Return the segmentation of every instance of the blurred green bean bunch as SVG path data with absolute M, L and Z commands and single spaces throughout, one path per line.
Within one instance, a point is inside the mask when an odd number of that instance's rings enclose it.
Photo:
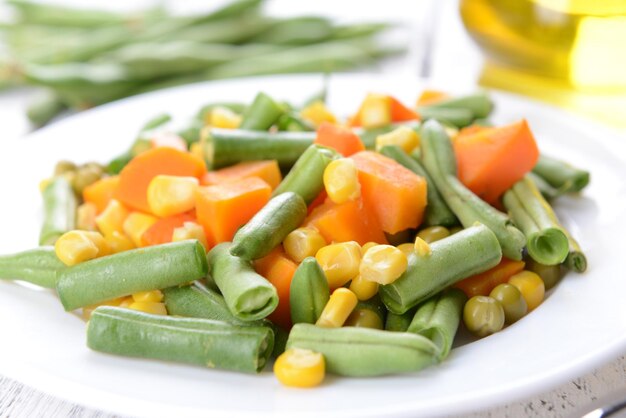
M 84 109 L 133 94 L 195 81 L 268 74 L 308 72 L 333 72 L 367 64 L 388 55 L 401 52 L 400 48 L 381 45 L 375 37 L 390 26 L 383 23 L 371 23 L 352 25 L 338 25 L 325 18 L 310 16 L 287 18 L 267 17 L 261 10 L 263 0 L 236 0 L 217 10 L 191 16 L 173 15 L 159 7 L 130 14 L 124 14 L 43 4 L 28 0 L 10 0 L 6 3 L 12 8 L 15 16 L 11 22 L 0 23 L 0 38 L 5 45 L 5 55 L 0 51 L 0 88 L 23 85 L 41 86 L 44 91 L 28 110 L 28 115 L 33 124 L 41 126 L 66 109 Z

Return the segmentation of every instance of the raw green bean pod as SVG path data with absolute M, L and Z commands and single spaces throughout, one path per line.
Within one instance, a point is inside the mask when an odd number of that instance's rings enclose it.
M 324 171 L 330 162 L 340 157 L 341 154 L 330 148 L 314 144 L 307 148 L 305 152 L 298 159 L 293 167 L 274 191 L 274 196 L 287 192 L 294 192 L 301 196 L 308 206 L 315 199 L 324 188 L 323 177 Z
M 19 280 L 25 281 L 40 286 L 47 288 L 55 288 L 58 272 L 67 267 L 56 257 L 54 247 L 50 246 L 43 246 L 34 249 L 7 255 L 0 255 L 0 279 Z
M 302 224 L 307 214 L 307 205 L 300 195 L 293 192 L 285 192 L 274 197 L 253 216 L 251 220 L 236 232 L 230 250 L 231 254 L 249 261 L 258 259 L 267 255 L 286 238 L 288 234 Z
M 289 299 L 291 312 L 291 319 L 293 324 L 300 323 L 306 323 L 313 324 L 317 321 L 330 297 L 330 292 L 328 283 L 325 274 L 314 257 L 306 257 L 300 264 L 295 272 L 291 282 Z
M 204 247 L 196 240 L 187 240 L 131 250 L 87 261 L 59 271 L 56 289 L 64 308 L 68 311 L 138 292 L 162 289 L 187 283 L 205 277 L 207 273 L 207 262 Z
M 524 234 L 516 228 L 505 214 L 500 212 L 481 199 L 463 185 L 456 176 L 456 161 L 452 145 L 442 126 L 434 120 L 429 120 L 423 125 L 421 138 L 422 160 L 426 169 L 448 206 L 454 213 L 465 228 L 472 226 L 476 222 L 482 223 L 491 229 L 498 239 L 504 255 L 508 258 L 516 260 L 522 260 L 522 250 L 526 242 Z
M 381 286 L 379 291 L 384 303 L 391 312 L 401 314 L 455 283 L 467 277 L 484 271 L 498 264 L 502 257 L 502 252 L 495 235 L 490 229 L 483 225 L 478 224 L 448 237 L 430 244 L 431 254 L 423 256 L 412 254 L 408 257 L 408 268 L 397 280 L 390 284 Z
M 201 138 L 205 160 L 208 166 L 216 169 L 235 164 L 239 162 L 269 159 L 276 160 L 282 168 L 290 168 L 314 141 L 316 136 L 316 132 L 281 132 L 273 133 L 238 129 L 234 130 L 210 128 L 202 131 Z
M 422 106 L 417 109 L 422 119 L 434 119 L 444 123 L 451 124 L 458 128 L 466 127 L 471 124 L 474 118 L 474 114 L 471 110 L 463 108 L 445 107 Z
M 284 113 L 284 109 L 270 97 L 266 94 L 260 91 L 257 95 L 251 105 L 244 112 L 240 128 L 246 130 L 268 130 L 279 118 Z
M 389 311 L 387 312 L 385 324 L 385 330 L 389 331 L 398 332 L 406 332 L 411 322 L 416 311 L 416 308 L 412 308 L 401 314 L 399 314 Z
M 485 92 L 479 92 L 470 95 L 454 97 L 440 101 L 428 106 L 431 109 L 463 109 L 468 110 L 473 114 L 473 118 L 487 118 L 493 109 L 493 103 L 489 97 Z
M 551 185 L 556 188 L 562 193 L 579 192 L 587 186 L 590 180 L 590 174 L 589 172 L 573 166 L 570 164 L 542 154 L 539 158 L 535 166 L 532 171 L 541 177 Z
M 407 331 L 419 334 L 431 340 L 439 349 L 441 361 L 446 358 L 452 346 L 462 315 L 464 305 L 467 299 L 466 295 L 459 289 L 448 289 L 422 303 L 418 308 L 409 326 Z
M 65 233 L 75 229 L 76 225 L 76 212 L 78 204 L 76 196 L 70 183 L 64 176 L 56 176 L 51 181 L 44 189 L 42 193 L 43 201 L 44 221 L 40 232 L 39 245 L 53 245 L 59 237 Z
M 274 311 L 278 304 L 278 297 L 276 289 L 263 277 L 254 271 L 251 262 L 230 254 L 231 243 L 220 243 L 208 252 L 207 256 L 209 265 L 210 276 L 221 292 L 231 313 L 240 320 L 247 321 L 253 321 L 265 318 Z
M 287 344 L 287 349 L 294 348 L 308 349 L 323 354 L 327 370 L 338 375 L 361 377 L 366 376 L 376 376 L 417 371 L 436 363 L 439 357 L 439 351 L 435 344 L 423 336 L 411 333 L 401 332 L 393 332 L 359 327 L 324 328 L 309 324 L 296 324 L 291 330 Z
M 534 260 L 546 265 L 554 265 L 562 263 L 569 253 L 569 241 L 553 210 L 549 204 L 542 196 L 540 192 L 531 179 L 526 177 L 516 183 L 504 194 L 503 203 L 514 222 L 526 236 L 528 253 Z
M 424 220 L 426 226 L 452 226 L 458 224 L 457 218 L 447 205 L 430 176 L 417 160 L 412 158 L 398 146 L 385 146 L 379 151 L 384 155 L 391 158 L 416 174 L 426 179 L 427 183 L 427 205 Z
M 184 318 L 156 315 L 115 307 L 101 306 L 93 311 L 87 329 L 87 344 L 91 349 L 112 354 L 194 364 L 206 367 L 254 373 L 263 369 L 272 351 L 274 337 L 273 332 L 269 327 L 239 326 L 220 321 L 192 318 Z

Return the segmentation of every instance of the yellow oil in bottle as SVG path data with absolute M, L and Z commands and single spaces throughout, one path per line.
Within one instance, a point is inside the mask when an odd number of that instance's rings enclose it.
M 487 59 L 481 78 L 481 84 L 506 89 L 536 97 L 586 114 L 626 128 L 626 0 L 460 0 L 460 10 L 463 21 L 470 34 L 483 50 Z

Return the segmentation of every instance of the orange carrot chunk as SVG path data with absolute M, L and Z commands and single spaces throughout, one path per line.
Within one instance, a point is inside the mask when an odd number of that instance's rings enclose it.
M 415 111 L 407 107 L 395 98 L 391 96 L 389 96 L 391 115 L 392 122 L 403 122 L 413 120 L 420 120 L 419 114 Z
M 509 125 L 479 130 L 458 136 L 454 142 L 454 148 L 457 160 L 459 180 L 484 200 L 490 203 L 495 203 L 500 196 L 516 182 L 523 178 L 535 165 L 539 156 L 539 152 L 533 135 L 526 121 L 522 120 Z
M 350 129 L 332 124 L 328 122 L 323 122 L 318 129 L 316 138 L 313 143 L 333 148 L 345 157 L 349 156 L 365 149 L 365 147 L 358 135 Z
M 83 191 L 83 198 L 86 203 L 93 203 L 96 207 L 98 213 L 101 213 L 106 207 L 113 197 L 118 186 L 120 180 L 119 176 L 112 176 L 103 178 L 88 186 Z
M 208 239 L 216 243 L 231 241 L 236 231 L 247 222 L 270 200 L 271 188 L 265 181 L 257 177 L 250 177 L 206 187 L 200 187 L 196 195 L 196 213 L 198 222 L 205 230 Z
M 153 178 L 158 175 L 187 176 L 201 178 L 206 172 L 206 166 L 202 159 L 192 154 L 167 147 L 159 147 L 147 151 L 137 156 L 121 171 L 119 184 L 115 193 L 115 198 L 130 208 L 144 212 L 151 213 L 147 200 L 147 188 Z
M 494 288 L 500 284 L 507 282 L 510 277 L 522 271 L 525 265 L 525 261 L 519 261 L 502 258 L 501 262 L 489 270 L 462 280 L 456 283 L 454 287 L 461 289 L 469 298 L 480 295 L 485 296 L 489 295 Z
M 281 183 L 282 177 L 279 166 L 276 160 L 261 160 L 257 161 L 242 162 L 216 171 L 211 171 L 205 174 L 201 180 L 201 185 L 212 185 L 244 178 L 253 177 L 258 177 L 267 182 L 273 190 Z
M 167 243 L 171 242 L 174 229 L 182 227 L 185 222 L 191 222 L 196 220 L 195 214 L 188 212 L 186 213 L 174 215 L 160 219 L 144 232 L 142 236 L 142 242 L 144 246 L 149 246 Z
M 417 227 L 422 221 L 427 201 L 426 189 L 427 185 L 425 179 L 409 170 L 393 160 L 375 152 L 363 151 L 352 156 L 357 168 L 363 201 L 372 212 L 384 231 L 392 234 L 404 230 Z
M 336 204 L 329 200 L 320 206 L 313 210 L 309 216 L 305 221 L 305 225 L 313 227 L 317 229 L 327 242 L 340 242 L 355 241 L 362 245 L 368 242 L 375 242 L 381 244 L 387 243 L 386 237 L 376 219 L 374 215 L 364 205 L 362 199 L 339 204 Z
M 446 99 L 450 97 L 447 93 L 439 90 L 429 89 L 425 89 L 421 94 L 417 101 L 417 106 L 423 106 L 433 104 L 441 101 Z
M 289 299 L 291 282 L 298 265 L 285 254 L 281 244 L 268 255 L 254 262 L 255 269 L 258 273 L 267 279 L 277 290 L 279 301 L 277 308 L 268 318 L 275 323 L 287 330 L 291 329 L 291 315 Z

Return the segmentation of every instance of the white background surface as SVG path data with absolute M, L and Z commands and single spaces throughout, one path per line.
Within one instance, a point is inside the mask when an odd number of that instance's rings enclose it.
M 381 70 L 385 72 L 418 73 L 422 49 L 422 43 L 426 38 L 423 31 L 430 23 L 437 28 L 433 37 L 435 45 L 431 59 L 431 75 L 434 79 L 445 80 L 454 80 L 455 84 L 473 83 L 480 67 L 480 59 L 475 48 L 464 36 L 462 27 L 452 14 L 454 10 L 454 2 L 446 2 L 439 14 L 439 18 L 427 23 L 420 19 L 421 28 L 413 26 L 410 32 L 416 39 L 412 45 L 411 54 L 402 62 L 386 65 Z M 597 398 L 602 397 L 617 390 L 626 388 L 626 362 L 623 357 L 612 361 L 596 371 L 539 396 L 477 413 L 476 416 L 564 416 L 577 410 Z M 101 415 L 96 411 L 80 407 L 32 390 L 6 378 L 0 378 L 0 416 L 94 416 Z M 20 141 L 20 137 L 28 128 L 22 116 L 27 92 L 17 92 L 0 95 L 0 120 L 3 126 L 3 133 L 0 137 L 0 143 L 7 144 L 16 141 Z M 384 10 L 374 13 L 374 17 L 385 18 L 396 16 L 400 21 L 415 15 L 418 19 L 422 9 L 415 6 L 420 2 L 401 2 L 387 1 Z M 318 1 L 305 3 L 315 3 L 315 10 L 337 10 L 337 2 Z M 405 5 L 411 11 L 398 16 L 397 8 L 389 6 L 397 3 Z M 370 10 L 364 7 L 353 9 L 349 5 L 344 8 L 351 12 L 355 10 Z M 281 5 L 276 9 L 282 9 L 286 2 L 273 2 L 270 6 Z M 459 71 L 458 62 L 464 62 L 464 67 Z M 331 3 L 335 6 L 326 9 Z M 0 318 L 2 322 L 8 318 Z M 304 1 L 297 4 L 304 5 Z

